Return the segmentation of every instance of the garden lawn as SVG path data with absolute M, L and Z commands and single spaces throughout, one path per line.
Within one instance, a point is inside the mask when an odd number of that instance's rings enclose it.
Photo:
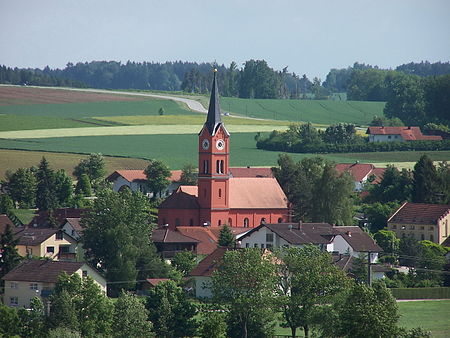
M 399 302 L 398 304 L 401 315 L 400 321 L 400 325 L 410 329 L 419 326 L 431 332 L 433 337 L 450 337 L 450 300 L 443 300 L 441 301 L 421 301 Z
M 164 161 L 173 169 L 179 169 L 185 164 L 189 163 L 197 165 L 198 159 L 198 128 L 195 133 L 176 135 L 138 135 L 70 137 L 31 139 L 0 139 L 0 148 L 33 150 L 68 153 L 80 153 L 84 154 L 97 153 L 112 156 L 120 156 L 147 159 L 159 159 Z M 280 153 L 275 151 L 268 151 L 256 149 L 254 137 L 256 133 L 236 133 L 231 134 L 230 144 L 231 148 L 230 166 L 263 166 L 268 167 L 276 165 L 278 157 Z M 450 160 L 450 151 L 434 151 L 436 152 L 412 152 L 378 153 L 334 154 L 327 154 L 322 156 L 339 163 L 352 163 L 356 161 L 363 163 L 382 163 L 415 162 L 425 153 L 435 161 Z M 0 155 L 0 168 L 8 169 L 11 164 L 11 159 L 4 160 Z M 318 156 L 314 154 L 290 154 L 296 161 L 306 157 Z

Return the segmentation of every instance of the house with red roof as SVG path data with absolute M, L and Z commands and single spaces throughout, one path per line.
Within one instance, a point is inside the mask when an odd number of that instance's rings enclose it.
M 255 170 L 251 168 L 235 170 L 233 175 L 229 165 L 230 149 L 230 134 L 221 119 L 216 73 L 214 71 L 214 76 L 209 107 L 206 121 L 198 136 L 198 184 L 194 187 L 187 187 L 181 186 L 160 205 L 158 215 L 158 226 L 167 226 L 171 229 L 181 226 L 206 226 L 217 227 L 226 224 L 232 227 L 240 227 L 251 228 L 265 222 L 272 223 L 289 221 L 289 211 L 287 198 L 276 180 L 267 169 L 259 169 L 260 173 L 255 176 Z
M 428 240 L 435 243 L 441 244 L 449 239 L 450 233 L 450 205 L 446 204 L 438 204 L 412 203 L 406 202 L 387 220 L 388 230 L 394 231 L 398 237 L 411 235 L 419 241 L 422 240 Z
M 342 163 L 336 164 L 335 168 L 338 173 L 342 173 L 347 172 L 353 177 L 355 186 L 355 191 L 362 191 L 366 183 L 375 184 L 379 183 L 381 180 L 385 170 L 385 168 L 376 168 L 373 164 L 356 162 L 354 163 Z
M 134 192 L 139 191 L 144 194 L 151 194 L 148 189 L 147 180 L 146 174 L 145 174 L 143 169 L 136 169 L 130 170 L 117 170 L 107 177 L 106 181 L 113 183 L 112 189 L 116 192 L 127 188 Z M 182 170 L 172 170 L 170 179 L 171 183 L 167 188 L 162 194 L 162 196 L 168 196 L 180 186 L 179 182 L 181 178 Z
M 419 127 L 396 127 L 374 126 L 370 126 L 365 133 L 369 135 L 369 142 L 395 142 L 393 141 L 401 142 L 405 141 L 426 140 L 442 140 L 442 136 L 432 135 L 423 135 Z

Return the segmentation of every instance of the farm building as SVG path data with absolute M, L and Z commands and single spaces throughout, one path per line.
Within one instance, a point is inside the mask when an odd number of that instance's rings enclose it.
M 442 136 L 428 135 L 423 135 L 419 127 L 391 127 L 378 126 L 374 127 L 369 127 L 366 132 L 369 136 L 369 142 L 395 142 L 393 141 L 401 142 L 405 141 L 426 140 L 442 140 Z
M 159 206 L 158 221 L 159 226 L 167 225 L 171 230 L 179 226 L 220 226 L 226 224 L 232 227 L 255 227 L 264 222 L 273 223 L 289 222 L 288 200 L 278 183 L 266 170 L 260 175 L 251 175 L 255 171 L 247 170 L 236 171 L 236 177 L 231 175 L 229 166 L 230 146 L 230 135 L 221 119 L 216 74 L 215 72 L 206 122 L 198 135 L 198 164 L 199 170 L 197 186 L 181 186 Z

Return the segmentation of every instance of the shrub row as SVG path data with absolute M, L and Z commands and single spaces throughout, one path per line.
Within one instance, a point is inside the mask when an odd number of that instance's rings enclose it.
M 418 141 L 396 142 L 376 142 L 372 143 L 366 142 L 359 142 L 343 144 L 331 144 L 327 143 L 311 144 L 307 144 L 299 142 L 295 142 L 291 143 L 287 142 L 281 138 L 277 137 L 272 139 L 268 138 L 258 140 L 256 146 L 259 149 L 298 153 L 340 153 L 363 152 L 378 152 L 401 151 L 425 151 L 450 150 L 450 140 L 434 141 Z
M 393 296 L 397 299 L 450 299 L 450 287 L 429 287 L 425 288 L 391 288 Z

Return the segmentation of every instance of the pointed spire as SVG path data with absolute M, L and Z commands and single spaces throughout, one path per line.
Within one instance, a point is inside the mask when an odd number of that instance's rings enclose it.
M 210 101 L 208 110 L 207 119 L 205 125 L 208 129 L 211 135 L 214 135 L 216 131 L 218 126 L 222 123 L 221 118 L 221 114 L 219 102 L 219 98 L 217 82 L 217 70 L 215 67 L 214 72 L 213 86 L 212 84 Z

